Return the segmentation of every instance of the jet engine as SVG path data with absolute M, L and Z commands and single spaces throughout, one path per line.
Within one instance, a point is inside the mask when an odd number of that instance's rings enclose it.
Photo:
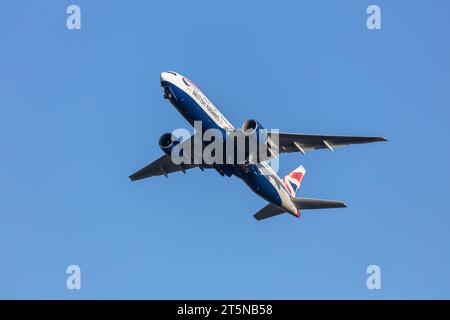
M 160 136 L 159 141 L 159 145 L 163 152 L 169 156 L 171 156 L 172 151 L 174 147 L 180 143 L 180 139 L 175 136 L 171 133 L 165 133 Z
M 258 133 L 260 129 L 264 129 L 264 128 L 257 120 L 251 119 L 245 121 L 242 127 L 242 131 L 247 135 L 253 135 L 254 133 Z
M 246 160 L 253 162 L 258 158 L 257 162 L 268 158 L 267 157 L 267 148 L 269 139 L 267 130 L 256 120 L 251 119 L 244 122 L 241 130 L 245 137 L 245 154 Z

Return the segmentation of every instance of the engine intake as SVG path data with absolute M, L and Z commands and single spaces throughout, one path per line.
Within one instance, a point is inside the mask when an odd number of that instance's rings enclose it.
M 170 156 L 174 147 L 180 143 L 180 139 L 175 136 L 171 133 L 165 133 L 160 136 L 159 141 L 159 145 L 163 152 Z
M 251 135 L 255 133 L 256 132 L 257 134 L 259 130 L 264 128 L 263 127 L 257 120 L 251 119 L 246 121 L 245 121 L 242 127 L 242 131 L 247 135 Z

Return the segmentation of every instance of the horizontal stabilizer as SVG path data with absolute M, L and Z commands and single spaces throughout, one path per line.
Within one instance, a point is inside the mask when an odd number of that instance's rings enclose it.
M 340 201 L 328 200 L 319 199 L 307 198 L 291 198 L 291 200 L 295 206 L 299 209 L 317 209 L 338 208 L 343 208 L 347 207 L 345 203 Z
M 282 214 L 284 211 L 272 204 L 268 204 L 255 214 L 254 215 L 255 219 L 259 221 L 265 219 Z

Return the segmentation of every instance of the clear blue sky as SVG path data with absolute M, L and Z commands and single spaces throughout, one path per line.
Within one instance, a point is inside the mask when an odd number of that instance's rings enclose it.
M 0 12 L 0 147 L 0 298 L 369 298 L 450 298 L 450 223 L 449 196 L 450 82 L 449 1 L 444 1 L 232 1 L 7 1 L 3 1 Z M 161 155 L 157 142 L 161 133 L 189 125 L 162 96 L 159 81 L 159 72 L 173 69 L 191 78 L 237 127 L 249 118 L 257 118 L 265 127 L 294 132 L 386 136 L 389 142 L 328 151 L 283 155 L 280 163 L 282 176 L 302 163 L 307 169 L 300 196 L 345 200 L 349 209 L 304 212 L 300 221 L 288 215 L 259 223 L 251 215 L 266 204 L 236 178 L 222 178 L 217 172 L 193 171 L 131 183 L 126 176 Z M 67 291 L 65 268 L 72 263 L 82 267 L 82 291 Z M 74 2 L 82 9 L 82 30 L 66 30 L 66 7 Z M 382 31 L 369 31 L 366 27 L 367 5 L 379 4 L 382 11 Z M 366 288 L 366 267 L 372 263 L 382 267 L 382 289 L 371 291 Z

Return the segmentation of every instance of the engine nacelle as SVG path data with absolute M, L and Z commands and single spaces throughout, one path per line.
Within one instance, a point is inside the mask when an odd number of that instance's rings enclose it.
M 245 121 L 242 127 L 242 132 L 245 136 L 245 158 L 251 162 L 255 161 L 256 159 L 261 160 L 267 158 L 268 132 L 257 120 L 251 119 L 246 121 Z
M 248 119 L 250 120 L 245 121 L 242 127 L 242 131 L 247 135 L 251 135 L 259 133 L 259 130 L 264 129 L 264 128 L 258 121 L 253 119 Z
M 249 138 L 249 141 L 255 141 L 258 143 L 266 143 L 268 134 L 267 130 L 256 120 L 252 119 L 245 121 L 242 127 L 242 132 L 243 132 L 245 136 Z M 261 141 L 259 140 L 264 139 Z
M 174 147 L 180 143 L 180 139 L 175 136 L 171 133 L 163 133 L 159 139 L 159 145 L 163 152 L 169 156 L 171 156 L 172 151 Z

